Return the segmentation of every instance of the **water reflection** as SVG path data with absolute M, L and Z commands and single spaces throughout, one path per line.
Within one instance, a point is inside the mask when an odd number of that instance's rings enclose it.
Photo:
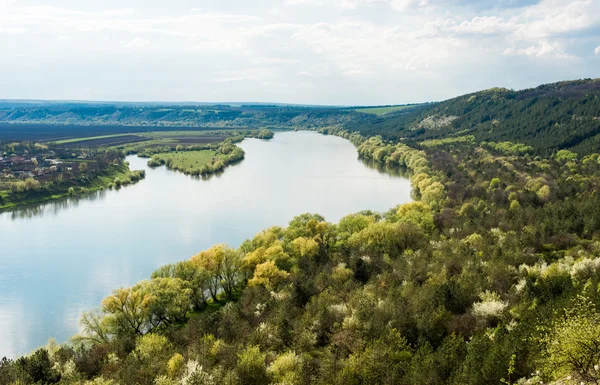
M 11 209 L 6 212 L 12 220 L 25 219 L 29 219 L 34 217 L 38 217 L 46 215 L 57 215 L 62 211 L 70 208 L 74 208 L 78 207 L 81 201 L 93 201 L 104 198 L 108 192 L 108 190 L 101 190 L 81 195 L 71 196 L 43 203 L 19 207 Z
M 224 173 L 201 180 L 162 168 L 150 169 L 145 158 L 128 157 L 132 169 L 146 169 L 146 180 L 119 190 L 109 190 L 20 209 L 0 215 L 0 357 L 22 355 L 46 343 L 51 336 L 62 342 L 79 331 L 76 321 L 82 311 L 94 309 L 111 290 L 121 286 L 128 286 L 148 277 L 158 266 L 182 260 L 216 243 L 225 243 L 235 247 L 261 230 L 274 225 L 284 226 L 296 215 L 307 212 L 320 213 L 329 221 L 336 222 L 345 215 L 367 209 L 383 212 L 398 204 L 410 201 L 410 183 L 400 171 L 381 169 L 381 165 L 368 165 L 357 159 L 355 146 L 344 139 L 307 132 L 276 133 L 271 141 L 250 139 L 240 143 L 247 156 L 241 163 L 227 167 Z
M 381 163 L 371 159 L 357 158 L 361 163 L 368 167 L 376 170 L 380 173 L 389 175 L 397 177 L 409 178 L 410 174 L 406 168 L 398 166 L 389 165 L 385 163 Z

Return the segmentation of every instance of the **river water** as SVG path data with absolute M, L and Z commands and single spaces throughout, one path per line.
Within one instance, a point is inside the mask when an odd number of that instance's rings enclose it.
M 132 169 L 146 169 L 146 179 L 132 186 L 98 193 L 78 199 L 74 198 L 0 214 L 0 356 L 17 357 L 45 344 L 51 336 L 62 342 L 79 331 L 78 319 L 82 312 L 98 307 L 101 299 L 120 286 L 129 286 L 147 277 L 159 266 L 185 259 L 216 243 L 225 243 L 235 247 L 261 230 L 274 225 L 284 226 L 296 215 L 308 212 L 322 214 L 328 221 L 336 222 L 345 215 L 363 210 L 385 211 L 398 204 L 411 201 L 410 183 L 405 177 L 373 168 L 358 159 L 355 147 L 346 139 L 310 132 L 281 132 L 269 141 L 246 139 L 240 145 L 246 152 L 245 160 L 229 167 L 221 174 L 204 179 L 191 177 L 164 168 L 148 169 L 145 158 L 128 157 Z

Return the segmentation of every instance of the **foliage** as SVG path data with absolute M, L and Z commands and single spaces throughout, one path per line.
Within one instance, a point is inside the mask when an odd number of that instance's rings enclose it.
M 600 156 L 580 146 L 568 151 L 570 119 L 595 113 L 593 99 L 597 82 L 581 81 L 519 92 L 496 89 L 437 105 L 415 106 L 409 114 L 423 114 L 414 126 L 394 128 L 408 143 L 390 141 L 392 129 L 362 130 L 379 135 L 367 137 L 337 125 L 322 126 L 319 131 L 352 140 L 361 157 L 409 170 L 417 201 L 396 207 L 385 213 L 362 212 L 348 215 L 334 225 L 317 214 L 304 214 L 292 219 L 287 227 L 271 227 L 236 248 L 218 244 L 185 261 L 157 269 L 150 279 L 128 288 L 118 289 L 103 301 L 101 309 L 82 317 L 82 335 L 66 346 L 37 354 L 35 359 L 4 360 L 0 364 L 0 373 L 11 381 L 28 381 L 32 373 L 42 373 L 46 380 L 78 383 L 70 378 L 125 384 L 437 384 L 486 384 L 597 383 L 600 360 L 600 194 Z M 539 137 L 531 137 L 532 128 L 552 118 L 563 128 L 541 127 Z M 390 120 L 408 119 L 401 110 Z M 589 122 L 582 118 L 582 132 L 589 132 Z M 417 127 L 434 110 L 436 117 Z M 568 122 L 563 107 L 572 109 Z

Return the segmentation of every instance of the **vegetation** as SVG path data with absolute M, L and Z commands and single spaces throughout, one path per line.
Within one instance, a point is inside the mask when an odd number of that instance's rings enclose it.
M 73 138 L 54 141 L 55 144 L 69 144 L 86 141 L 101 139 L 112 138 L 119 138 L 127 135 L 119 134 L 113 134 L 111 135 L 105 135 L 88 137 L 78 138 Z
M 474 131 L 457 134 L 454 126 L 431 137 L 412 135 L 406 144 L 377 135 L 366 136 L 331 125 L 319 131 L 344 137 L 355 143 L 361 158 L 408 169 L 417 200 L 382 213 L 366 211 L 349 215 L 332 225 L 316 213 L 296 216 L 286 228 L 271 227 L 234 249 L 218 244 L 189 259 L 157 270 L 149 280 L 113 292 L 97 310 L 82 316 L 82 334 L 63 346 L 52 343 L 29 356 L 0 362 L 0 384 L 28 383 L 97 384 L 555 384 L 598 384 L 600 373 L 600 155 L 583 147 L 555 149 L 548 141 L 571 136 L 569 129 L 552 139 L 543 130 L 538 139 L 528 140 L 527 129 L 511 138 L 499 130 L 483 136 L 476 123 Z M 582 98 L 580 90 L 594 81 L 543 87 L 505 99 L 513 91 L 499 90 L 488 91 L 501 106 L 516 108 L 524 99 L 539 107 L 555 96 L 577 109 Z M 458 119 L 428 119 L 426 131 L 457 122 L 477 121 L 481 108 L 463 111 Z M 532 120 L 530 107 L 512 115 L 513 121 L 541 121 L 553 112 Z M 463 99 L 472 104 L 480 95 L 476 94 Z
M 43 202 L 68 196 L 83 194 L 107 188 L 119 187 L 136 182 L 145 177 L 145 173 L 141 171 L 131 171 L 128 164 L 124 163 L 124 153 L 114 150 L 101 150 L 85 151 L 69 149 L 52 145 L 29 142 L 0 142 L 0 210 L 8 209 L 17 206 Z
M 417 106 L 394 116 L 359 122 L 346 128 L 358 130 L 364 135 L 381 135 L 386 139 L 408 141 L 412 144 L 429 139 L 439 139 L 458 136 L 472 135 L 477 142 L 513 142 L 531 146 L 537 154 L 548 156 L 552 153 L 562 149 L 569 149 L 581 155 L 597 151 L 600 144 L 600 78 L 543 85 L 537 88 L 518 91 L 496 88 L 462 96 L 440 103 Z
M 86 194 L 105 189 L 120 188 L 127 185 L 133 184 L 145 178 L 145 172 L 142 170 L 130 170 L 128 163 L 122 163 L 118 165 L 112 165 L 98 172 L 86 175 L 82 175 L 74 179 L 62 180 L 53 182 L 41 183 L 31 178 L 22 181 L 5 183 L 4 187 L 8 186 L 8 189 L 0 189 L 0 211 L 20 206 L 41 203 L 52 200 L 64 198 L 70 196 Z
M 156 167 L 160 165 L 166 164 L 169 169 L 180 170 L 190 170 L 194 168 L 199 168 L 207 164 L 211 164 L 217 155 L 217 151 L 211 150 L 183 151 L 179 151 L 155 154 L 148 163 L 150 167 Z
M 214 144 L 185 146 L 179 145 L 173 149 L 169 147 L 164 148 L 158 147 L 143 150 L 140 156 L 152 156 L 148 163 L 149 167 L 157 167 L 165 164 L 168 169 L 179 171 L 189 175 L 199 176 L 200 175 L 205 176 L 214 173 L 223 171 L 226 166 L 242 160 L 245 155 L 243 150 L 233 143 L 243 140 L 247 136 L 263 139 L 269 139 L 273 137 L 273 133 L 270 131 L 260 130 L 260 131 L 249 133 L 241 133 L 227 138 L 218 144 Z
M 400 105 L 396 106 L 390 106 L 372 107 L 356 108 L 355 111 L 365 113 L 377 115 L 379 116 L 394 112 L 399 111 L 413 107 L 415 105 Z

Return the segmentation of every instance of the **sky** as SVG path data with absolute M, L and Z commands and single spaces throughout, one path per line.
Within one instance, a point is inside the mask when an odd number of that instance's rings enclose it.
M 491 87 L 521 89 L 561 80 L 600 77 L 600 0 L 479 0 L 169 0 L 0 0 L 0 98 L 131 101 L 268 102 L 340 105 L 379 105 L 437 101 Z

